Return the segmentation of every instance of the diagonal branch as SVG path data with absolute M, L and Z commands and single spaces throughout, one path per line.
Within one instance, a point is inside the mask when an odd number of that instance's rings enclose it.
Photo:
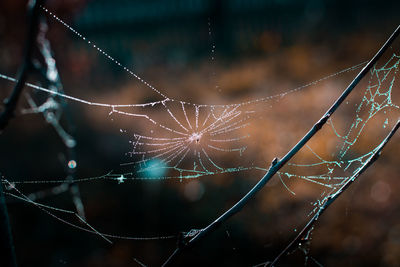
M 66 147 L 66 171 L 68 174 L 67 179 L 69 182 L 68 187 L 72 197 L 73 202 L 80 217 L 85 218 L 84 208 L 81 200 L 79 186 L 72 181 L 75 179 L 76 167 L 76 153 L 75 149 L 76 145 L 76 140 L 68 133 L 64 130 L 59 121 L 62 113 L 64 113 L 66 127 L 68 131 L 72 131 L 73 125 L 67 103 L 62 97 L 58 99 L 60 103 L 59 105 L 55 96 L 51 95 L 48 100 L 57 103 L 55 111 L 51 109 L 43 111 L 43 115 L 48 123 L 52 125 Z M 60 76 L 56 65 L 56 61 L 54 57 L 50 42 L 47 38 L 48 25 L 44 17 L 42 18 L 38 35 L 38 48 L 44 62 L 44 66 L 37 66 L 39 72 L 44 79 L 47 86 L 51 90 L 59 93 L 63 93 L 63 88 Z M 72 162 L 72 166 L 68 164 Z
M 5 128 L 14 115 L 15 109 L 19 98 L 23 90 L 28 75 L 38 73 L 48 88 L 57 93 L 63 93 L 63 89 L 51 47 L 50 43 L 46 36 L 48 29 L 47 23 L 45 18 L 39 14 L 41 8 L 42 8 L 44 0 L 31 0 L 28 5 L 30 14 L 28 37 L 26 41 L 24 59 L 17 78 L 17 82 L 9 98 L 4 101 L 4 109 L 0 116 L 0 132 Z M 68 166 L 67 162 L 75 162 L 75 149 L 76 141 L 71 135 L 64 130 L 59 121 L 63 112 L 65 115 L 67 130 L 72 130 L 72 125 L 68 110 L 68 106 L 63 98 L 56 100 L 56 96 L 51 95 L 48 100 L 49 107 L 42 111 L 44 117 L 48 123 L 52 125 L 63 142 L 67 150 L 66 161 L 66 170 L 68 174 L 67 180 L 70 181 L 68 188 L 72 196 L 76 208 L 79 215 L 84 218 L 84 210 L 78 185 L 71 182 L 74 180 L 76 169 Z M 34 60 L 33 51 L 37 49 L 42 60 L 38 61 Z M 28 102 L 33 109 L 38 108 L 32 98 L 28 96 Z M 42 191 L 41 195 L 47 194 Z
M 305 226 L 299 233 L 293 241 L 279 254 L 269 266 L 274 266 L 280 258 L 288 252 L 292 248 L 297 244 L 302 241 L 303 237 L 310 231 L 315 223 L 325 210 L 346 190 L 360 175 L 378 159 L 380 155 L 382 150 L 398 129 L 400 126 L 400 120 L 398 120 L 396 124 L 392 129 L 387 136 L 383 141 L 376 149 L 374 153 L 368 159 L 356 172 L 338 191 L 326 198 L 325 203 L 320 207 L 316 213 L 308 222 Z
M 250 191 L 232 207 L 210 224 L 204 228 L 199 230 L 193 230 L 186 234 L 179 243 L 177 248 L 168 259 L 164 262 L 163 266 L 171 265 L 179 254 L 186 249 L 193 246 L 196 242 L 204 238 L 218 228 L 222 224 L 241 210 L 265 185 L 300 149 L 317 133 L 353 90 L 357 85 L 369 71 L 397 37 L 400 32 L 400 24 L 393 33 L 376 54 L 360 72 L 348 86 L 340 96 L 322 117 L 321 117 L 298 143 L 279 161 L 276 157 L 273 161 L 268 171 Z
M 4 109 L 0 116 L 0 134 L 4 129 L 10 120 L 14 116 L 14 112 L 18 102 L 18 100 L 22 92 L 27 78 L 29 73 L 32 69 L 32 56 L 38 31 L 39 18 L 40 12 L 40 7 L 42 4 L 43 0 L 31 0 L 28 4 L 29 26 L 26 39 L 24 56 L 22 65 L 19 70 L 17 78 L 17 82 L 11 94 L 4 102 Z
M 28 29 L 23 62 L 18 75 L 18 80 L 9 98 L 4 101 L 5 106 L 3 111 L 0 115 L 0 134 L 7 125 L 10 119 L 14 116 L 14 112 L 18 101 L 26 81 L 28 74 L 32 68 L 32 55 L 38 30 L 40 6 L 43 1 L 41 0 L 31 0 L 28 5 L 29 29 Z M 0 185 L 0 230 L 1 234 L 0 251 L 2 251 L 2 264 L 7 267 L 17 267 L 14 247 L 12 239 L 11 229 L 8 216 L 2 185 Z

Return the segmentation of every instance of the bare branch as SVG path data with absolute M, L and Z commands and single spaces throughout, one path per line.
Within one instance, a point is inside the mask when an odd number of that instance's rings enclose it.
M 288 252 L 295 245 L 299 243 L 302 239 L 312 228 L 315 223 L 325 210 L 346 190 L 360 175 L 378 159 L 380 155 L 382 150 L 398 129 L 400 126 L 400 120 L 398 120 L 396 124 L 392 129 L 387 136 L 383 141 L 375 150 L 375 151 L 368 159 L 356 172 L 352 177 L 348 179 L 346 183 L 336 192 L 328 197 L 327 198 L 323 205 L 322 204 L 315 214 L 308 222 L 305 226 L 299 233 L 293 241 L 279 254 L 269 266 L 274 266 L 280 258 Z
M 44 0 L 32 0 L 28 3 L 29 25 L 29 29 L 28 29 L 23 62 L 18 75 L 18 80 L 9 98 L 4 101 L 4 109 L 0 116 L 0 134 L 8 124 L 9 120 L 14 116 L 14 112 L 19 98 L 21 94 L 27 78 L 28 74 L 32 68 L 32 55 L 35 44 L 38 29 L 40 6 Z M 11 229 L 8 216 L 8 213 L 4 197 L 2 185 L 0 185 L 0 228 L 1 234 L 0 251 L 2 251 L 2 264 L 6 267 L 17 267 L 14 247 L 12 239 Z
M 53 126 L 66 148 L 66 158 L 64 164 L 66 167 L 66 172 L 68 173 L 67 180 L 69 181 L 68 186 L 75 207 L 80 217 L 85 218 L 85 213 L 81 198 L 78 184 L 73 183 L 75 176 L 76 170 L 75 166 L 71 167 L 69 163 L 76 162 L 76 155 L 75 151 L 76 141 L 61 125 L 59 121 L 62 113 L 64 113 L 66 129 L 71 132 L 72 128 L 72 120 L 68 110 L 68 106 L 65 99 L 60 97 L 56 100 L 57 96 L 50 94 L 48 101 L 56 104 L 56 109 L 43 110 L 43 115 L 46 121 Z M 45 19 L 43 18 L 40 25 L 40 31 L 38 35 L 38 47 L 41 55 L 44 61 L 44 67 L 38 69 L 40 73 L 45 79 L 46 84 L 49 89 L 58 93 L 64 93 L 62 84 L 56 64 L 56 63 L 50 43 L 46 36 L 48 30 L 48 26 Z
M 43 3 L 43 0 L 32 0 L 28 3 L 29 23 L 29 28 L 27 34 L 27 39 L 26 39 L 24 56 L 22 64 L 19 70 L 19 73 L 17 77 L 17 82 L 11 94 L 4 102 L 4 109 L 0 116 L 0 134 L 8 124 L 9 120 L 14 116 L 15 109 L 29 73 L 32 69 L 32 55 L 35 45 L 38 30 L 40 7 Z
M 400 32 L 400 24 L 393 33 L 376 54 L 360 72 L 328 110 L 313 126 L 299 142 L 280 160 L 274 160 L 267 172 L 251 190 L 241 199 L 228 210 L 205 228 L 198 230 L 195 236 L 193 237 L 186 235 L 178 247 L 168 259 L 164 262 L 163 267 L 172 264 L 176 257 L 181 254 L 184 249 L 191 247 L 198 241 L 204 238 L 212 232 L 216 230 L 220 225 L 239 212 L 265 185 L 293 156 L 317 133 L 353 90 L 362 79 L 369 71 L 383 54 L 390 46 L 392 42 L 396 39 Z

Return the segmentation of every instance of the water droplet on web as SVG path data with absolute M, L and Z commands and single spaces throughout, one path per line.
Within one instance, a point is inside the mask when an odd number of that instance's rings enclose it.
M 66 145 L 68 148 L 72 148 L 76 146 L 76 141 L 74 139 L 70 138 L 69 137 L 66 141 Z
M 127 154 L 135 160 L 142 154 L 142 160 L 133 163 L 140 167 L 141 178 L 154 179 L 166 179 L 179 178 L 179 181 L 222 173 L 236 172 L 247 169 L 254 169 L 265 170 L 259 167 L 253 161 L 248 163 L 250 167 L 225 167 L 223 161 L 220 167 L 218 161 L 220 153 L 238 152 L 241 157 L 246 148 L 236 142 L 243 138 L 236 137 L 230 138 L 229 134 L 235 135 L 244 129 L 248 124 L 244 122 L 249 116 L 245 116 L 246 106 L 257 103 L 265 104 L 263 111 L 268 107 L 273 108 L 269 103 L 275 103 L 290 93 L 294 92 L 341 73 L 340 72 L 304 86 L 272 96 L 256 99 L 241 104 L 214 106 L 206 104 L 202 105 L 170 99 L 127 68 L 94 45 L 97 50 L 124 70 L 154 91 L 162 96 L 164 100 L 150 103 L 126 105 L 116 105 L 92 102 L 65 95 L 59 95 L 91 106 L 101 106 L 111 108 L 110 114 L 114 117 L 125 115 L 146 119 L 153 123 L 154 130 L 143 129 L 150 132 L 151 136 L 141 136 L 134 134 L 135 140 L 128 142 L 133 145 L 133 150 Z M 338 132 L 332 122 L 332 130 L 336 135 L 340 143 L 331 155 L 335 160 L 332 165 L 314 151 L 310 150 L 315 156 L 318 166 L 324 169 L 324 175 L 314 176 L 301 176 L 296 173 L 283 173 L 281 182 L 284 183 L 283 179 L 301 179 L 330 188 L 328 192 L 336 187 L 335 181 L 345 181 L 348 177 L 335 177 L 336 170 L 340 170 L 344 168 L 350 172 L 357 170 L 350 162 L 357 164 L 362 160 L 344 161 L 347 155 L 352 155 L 350 149 L 366 127 L 371 115 L 362 116 L 364 111 L 362 107 L 370 104 L 374 111 L 378 112 L 390 106 L 399 109 L 391 103 L 391 89 L 386 93 L 382 93 L 383 87 L 367 86 L 367 96 L 373 95 L 386 96 L 386 99 L 366 98 L 354 106 L 359 108 L 349 131 L 345 132 L 339 127 Z M 184 194 L 190 201 L 195 201 L 201 198 L 204 190 L 200 181 L 194 180 L 184 185 Z M 150 118 L 150 112 L 145 109 L 155 106 L 168 113 L 170 119 L 176 128 L 162 125 L 165 122 Z M 378 184 L 371 187 L 371 198 L 378 202 L 385 202 L 389 193 L 388 185 Z M 141 107 L 140 113 L 129 112 L 121 109 L 128 106 Z M 328 198 L 324 197 L 323 199 L 313 204 L 315 212 Z M 131 173 L 117 177 L 121 183 L 128 177 L 132 177 Z M 383 68 L 372 70 L 377 74 L 382 72 L 387 76 L 388 72 Z M 67 166 L 72 169 L 78 164 L 72 159 Z M 315 162 L 306 164 L 297 166 L 308 168 L 315 166 Z M 215 46 L 213 43 L 210 58 L 214 60 L 215 52 Z M 387 118 L 382 127 L 387 128 L 389 123 Z M 175 107 L 177 103 L 181 103 L 181 109 Z M 216 84 L 215 89 L 221 92 L 220 87 Z M 168 133 L 166 134 L 158 133 L 158 129 Z M 73 32 L 81 38 L 85 40 L 79 33 Z M 175 116 L 175 109 L 181 116 Z M 122 134 L 128 130 L 119 129 Z M 394 65 L 393 69 L 398 69 L 398 65 Z M 379 80 L 382 75 L 375 75 Z M 56 93 L 47 92 L 52 96 Z M 211 26 L 208 32 L 211 36 Z M 213 149 L 214 153 L 208 151 Z M 35 88 L 44 91 L 45 89 Z M 210 27 L 210 17 L 208 23 Z M 212 72 L 213 77 L 216 72 Z M 329 197 L 332 193 L 327 193 Z
M 387 117 L 383 125 L 383 128 L 386 128 L 388 125 L 388 119 Z
M 68 166 L 71 170 L 72 169 L 76 168 L 77 164 L 75 160 L 71 160 L 68 162 Z
M 48 71 L 47 75 L 49 80 L 54 81 L 58 80 L 57 79 L 58 74 L 57 73 L 56 71 L 52 70 L 53 71 Z

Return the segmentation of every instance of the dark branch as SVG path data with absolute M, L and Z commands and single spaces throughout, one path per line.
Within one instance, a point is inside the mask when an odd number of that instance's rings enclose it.
M 53 126 L 66 148 L 66 158 L 64 164 L 66 167 L 66 172 L 68 173 L 67 180 L 69 181 L 68 186 L 71 195 L 78 214 L 80 217 L 85 218 L 84 208 L 81 200 L 79 186 L 73 182 L 75 178 L 76 168 L 72 168 L 68 166 L 68 163 L 72 161 L 76 161 L 76 155 L 75 151 L 76 143 L 75 139 L 68 133 L 67 133 L 61 125 L 59 120 L 64 112 L 65 122 L 67 131 L 72 131 L 72 125 L 73 125 L 68 106 L 64 98 L 59 97 L 57 100 L 55 95 L 50 95 L 48 100 L 58 103 L 55 110 L 51 109 L 43 111 L 43 115 L 46 121 Z M 48 30 L 48 26 L 44 17 L 41 21 L 38 36 L 38 48 L 44 62 L 44 66 L 37 66 L 39 72 L 45 80 L 46 87 L 58 93 L 64 93 L 62 84 L 56 64 L 56 63 L 50 43 L 46 36 Z
M 18 74 L 18 80 L 10 96 L 4 102 L 4 109 L 0 116 L 0 132 L 5 129 L 10 119 L 14 116 L 14 112 L 19 98 L 21 94 L 29 72 L 32 68 L 32 55 L 38 30 L 40 7 L 43 1 L 41 0 L 31 0 L 28 5 L 29 28 L 28 29 L 23 61 Z M 0 184 L 0 229 L 1 233 L 0 244 L 0 251 L 2 251 L 2 266 L 9 267 L 17 267 L 14 247 L 12 239 L 11 228 L 9 221 L 7 209 L 3 192 L 3 188 Z
M 338 108 L 357 85 L 390 46 L 392 42 L 396 39 L 400 32 L 400 24 L 397 28 L 376 54 L 367 64 L 354 79 L 329 109 L 298 143 L 281 159 L 276 162 L 274 160 L 267 172 L 251 190 L 233 206 L 218 218 L 206 227 L 198 231 L 198 233 L 193 237 L 186 236 L 185 239 L 189 241 L 183 243 L 183 245 L 178 247 L 162 266 L 170 265 L 183 250 L 193 246 L 198 241 L 202 239 L 218 228 L 222 224 L 241 210 L 247 203 L 251 199 L 255 196 L 276 173 L 318 132 L 331 116 Z
M 374 153 L 368 159 L 356 172 L 352 177 L 348 179 L 346 183 L 336 192 L 328 197 L 325 202 L 318 210 L 296 237 L 274 260 L 269 266 L 274 266 L 280 258 L 284 255 L 297 244 L 300 243 L 303 238 L 312 228 L 315 223 L 325 210 L 346 190 L 360 175 L 378 159 L 380 155 L 382 150 L 398 129 L 400 126 L 400 120 L 399 120 L 384 140 L 376 149 Z
M 27 78 L 29 73 L 32 69 L 32 56 L 35 45 L 38 29 L 40 10 L 40 5 L 42 5 L 43 0 L 32 0 L 28 3 L 29 25 L 25 47 L 23 61 L 19 70 L 17 77 L 17 82 L 11 94 L 4 102 L 4 109 L 0 116 L 0 132 L 4 130 L 8 123 L 11 118 L 14 117 L 14 113 L 19 99 L 24 87 Z
M 14 247 L 12 239 L 11 229 L 9 221 L 9 218 L 5 201 L 2 184 L 0 182 L 0 232 L 1 230 L 0 237 L 0 250 L 2 254 L 1 261 L 2 266 L 7 267 L 17 267 Z

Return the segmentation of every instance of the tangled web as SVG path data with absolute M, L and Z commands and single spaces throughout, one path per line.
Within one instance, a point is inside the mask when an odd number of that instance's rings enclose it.
M 262 118 L 266 107 L 272 107 L 287 97 L 311 86 L 316 85 L 335 77 L 360 69 L 365 62 L 335 73 L 305 85 L 273 95 L 241 103 L 212 105 L 191 103 L 171 98 L 150 84 L 48 10 L 43 7 L 44 11 L 109 60 L 150 89 L 159 98 L 155 101 L 141 104 L 113 104 L 90 101 L 30 83 L 26 86 L 61 98 L 94 107 L 109 109 L 109 116 L 114 119 L 127 118 L 134 120 L 141 126 L 136 129 L 122 128 L 118 130 L 130 138 L 126 162 L 121 163 L 120 171 L 113 171 L 99 177 L 80 178 L 73 181 L 60 179 L 50 180 L 10 181 L 5 178 L 1 181 L 9 187 L 8 195 L 30 203 L 63 222 L 83 230 L 95 233 L 110 242 L 109 238 L 140 239 L 156 239 L 173 238 L 174 236 L 143 238 L 124 237 L 101 233 L 89 224 L 75 212 L 33 202 L 35 194 L 26 195 L 16 187 L 22 183 L 48 184 L 75 183 L 100 180 L 109 180 L 122 183 L 130 179 L 191 179 L 222 174 L 254 170 L 264 174 L 270 165 L 269 161 L 255 162 L 248 147 L 257 123 Z M 314 203 L 314 212 L 325 202 L 327 198 L 343 185 L 374 152 L 383 138 L 376 138 L 376 143 L 369 147 L 364 145 L 364 139 L 374 132 L 370 130 L 379 123 L 384 130 L 398 117 L 399 107 L 393 99 L 393 94 L 399 67 L 400 57 L 397 49 L 392 48 L 382 64 L 378 64 L 371 70 L 362 94 L 358 93 L 342 110 L 344 117 L 334 116 L 328 120 L 329 127 L 325 127 L 322 133 L 324 140 L 335 144 L 328 154 L 322 155 L 313 148 L 313 141 L 282 170 L 276 174 L 289 192 L 296 194 L 291 185 L 299 181 L 319 185 L 322 189 L 321 198 Z M 54 211 L 72 215 L 85 223 L 86 229 L 54 215 Z M 16 82 L 12 77 L 0 73 L 0 78 Z M 35 112 L 42 113 L 45 108 L 35 106 Z M 75 168 L 75 162 L 69 162 L 69 168 Z M 57 194 L 57 190 L 52 191 Z
M 398 117 L 399 107 L 392 99 L 392 95 L 398 71 L 400 61 L 400 57 L 394 52 L 389 59 L 380 67 L 374 66 L 370 73 L 368 83 L 363 94 L 357 98 L 354 104 L 346 103 L 347 105 L 354 106 L 355 110 L 351 115 L 352 121 L 343 132 L 339 132 L 335 126 L 335 116 L 331 117 L 328 122 L 331 131 L 336 140 L 335 152 L 330 156 L 336 160 L 327 159 L 321 156 L 313 150 L 310 146 L 306 146 L 316 160 L 313 164 L 302 164 L 290 163 L 287 165 L 300 169 L 307 169 L 308 173 L 315 168 L 320 170 L 321 174 L 311 175 L 302 175 L 286 172 L 279 174 L 280 178 L 284 175 L 287 179 L 294 178 L 299 178 L 322 186 L 330 189 L 330 193 L 323 198 L 326 200 L 328 196 L 343 185 L 371 156 L 376 150 L 382 139 L 376 139 L 375 144 L 371 145 L 361 144 L 370 133 L 365 131 L 372 129 L 376 123 L 380 123 L 384 129 L 388 127 L 390 120 L 392 125 Z M 368 150 L 363 153 L 357 152 L 366 149 L 361 146 L 369 146 Z

